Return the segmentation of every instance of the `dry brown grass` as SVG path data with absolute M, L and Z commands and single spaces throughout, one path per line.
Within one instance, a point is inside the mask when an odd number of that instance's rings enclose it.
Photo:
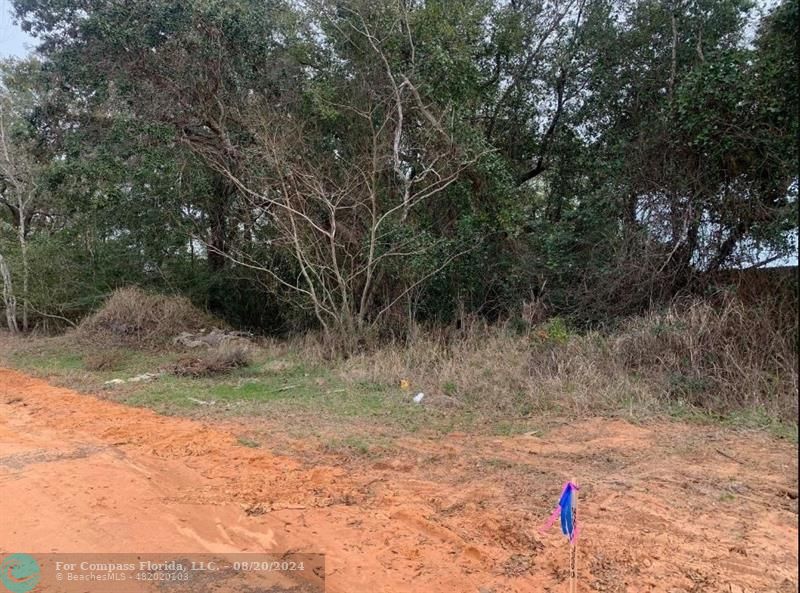
M 797 311 L 765 301 L 755 307 L 729 297 L 714 305 L 704 301 L 677 302 L 669 308 L 629 320 L 612 332 L 571 333 L 557 318 L 520 334 L 504 326 L 490 326 L 475 320 L 455 332 L 420 332 L 406 343 L 386 345 L 338 362 L 339 373 L 348 381 L 396 385 L 409 380 L 412 392 L 424 391 L 431 402 L 468 407 L 482 413 L 512 417 L 526 416 L 551 410 L 581 415 L 629 410 L 635 413 L 657 413 L 676 405 L 715 413 L 752 412 L 786 420 L 796 419 L 798 379 L 797 358 Z M 319 343 L 307 336 L 272 348 L 318 360 L 328 354 Z
M 114 344 L 149 347 L 165 345 L 182 332 L 192 332 L 225 324 L 191 304 L 189 300 L 183 297 L 150 293 L 136 287 L 128 287 L 114 292 L 100 309 L 82 321 L 76 331 L 80 339 L 101 345 Z
M 253 360 L 251 348 L 241 343 L 227 343 L 210 349 L 198 356 L 182 358 L 164 369 L 177 376 L 196 377 L 207 377 L 227 373 L 235 369 L 249 365 Z
M 680 400 L 714 411 L 728 411 L 738 409 L 760 410 L 789 419 L 796 419 L 798 410 L 798 313 L 796 308 L 765 297 L 757 304 L 744 305 L 739 299 L 729 297 L 715 306 L 703 301 L 693 301 L 675 305 L 666 311 L 630 320 L 613 341 L 614 357 L 625 369 L 646 376 L 663 397 Z
M 410 344 L 385 347 L 374 352 L 350 358 L 342 364 L 342 374 L 350 380 L 398 384 L 404 379 L 410 382 L 412 392 L 424 391 L 431 402 L 449 405 L 466 406 L 483 414 L 513 418 L 541 413 L 555 409 L 581 414 L 608 408 L 635 393 L 641 386 L 635 381 L 621 382 L 599 366 L 606 365 L 588 340 L 578 337 L 561 339 L 548 335 L 544 339 L 537 334 L 516 335 L 501 327 L 489 327 L 476 325 L 455 339 L 439 334 L 423 333 Z

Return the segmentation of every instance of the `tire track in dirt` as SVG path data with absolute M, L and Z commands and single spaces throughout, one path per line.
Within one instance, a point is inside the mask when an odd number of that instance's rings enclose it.
M 24 549 L 45 552 L 230 552 L 257 551 L 325 552 L 328 592 L 488 592 L 559 591 L 564 589 L 566 548 L 559 534 L 540 535 L 537 529 L 555 501 L 566 468 L 582 480 L 581 591 L 797 591 L 797 449 L 759 434 L 745 435 L 677 424 L 633 425 L 617 420 L 590 420 L 537 437 L 492 438 L 457 435 L 436 439 L 404 438 L 394 459 L 311 465 L 301 459 L 238 446 L 231 427 L 159 415 L 55 387 L 13 371 L 0 369 L 0 553 Z

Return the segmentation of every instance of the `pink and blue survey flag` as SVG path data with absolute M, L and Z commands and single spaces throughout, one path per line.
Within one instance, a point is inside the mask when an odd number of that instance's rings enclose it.
M 574 493 L 580 488 L 575 483 L 569 481 L 563 485 L 562 493 L 557 506 L 542 529 L 543 532 L 549 529 L 559 518 L 562 533 L 567 536 L 572 544 L 576 541 L 579 530 L 575 514 L 575 502 Z

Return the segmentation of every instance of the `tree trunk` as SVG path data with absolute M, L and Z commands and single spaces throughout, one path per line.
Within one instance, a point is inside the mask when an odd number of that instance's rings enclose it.
M 6 314 L 7 326 L 12 333 L 18 333 L 19 329 L 17 325 L 16 316 L 16 300 L 14 294 L 10 272 L 3 256 L 0 253 L 0 274 L 3 284 L 3 300 Z
M 214 193 L 206 213 L 208 229 L 207 263 L 211 278 L 207 293 L 207 305 L 210 310 L 220 314 L 224 311 L 229 300 L 229 287 L 225 285 L 223 275 L 228 257 L 228 247 L 229 230 L 228 221 L 232 200 L 237 188 L 227 178 L 220 174 L 215 174 L 213 182 Z
M 208 210 L 209 237 L 208 262 L 209 267 L 212 272 L 217 272 L 223 269 L 226 259 L 227 237 L 228 231 L 227 220 L 230 202 L 236 190 L 234 186 L 225 178 L 221 175 L 216 175 L 214 182 L 214 192 L 213 201 Z
M 29 287 L 29 266 L 27 244 L 27 223 L 29 219 L 25 214 L 25 204 L 20 197 L 19 210 L 20 214 L 19 219 L 18 234 L 22 265 L 22 328 L 23 332 L 28 332 Z

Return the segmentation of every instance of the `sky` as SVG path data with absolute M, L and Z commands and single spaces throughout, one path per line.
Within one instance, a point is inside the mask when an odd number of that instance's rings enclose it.
M 11 5 L 9 0 L 0 0 L 0 59 L 12 57 L 22 57 L 29 53 L 29 51 L 35 44 L 35 40 L 20 29 L 14 22 L 11 12 Z

